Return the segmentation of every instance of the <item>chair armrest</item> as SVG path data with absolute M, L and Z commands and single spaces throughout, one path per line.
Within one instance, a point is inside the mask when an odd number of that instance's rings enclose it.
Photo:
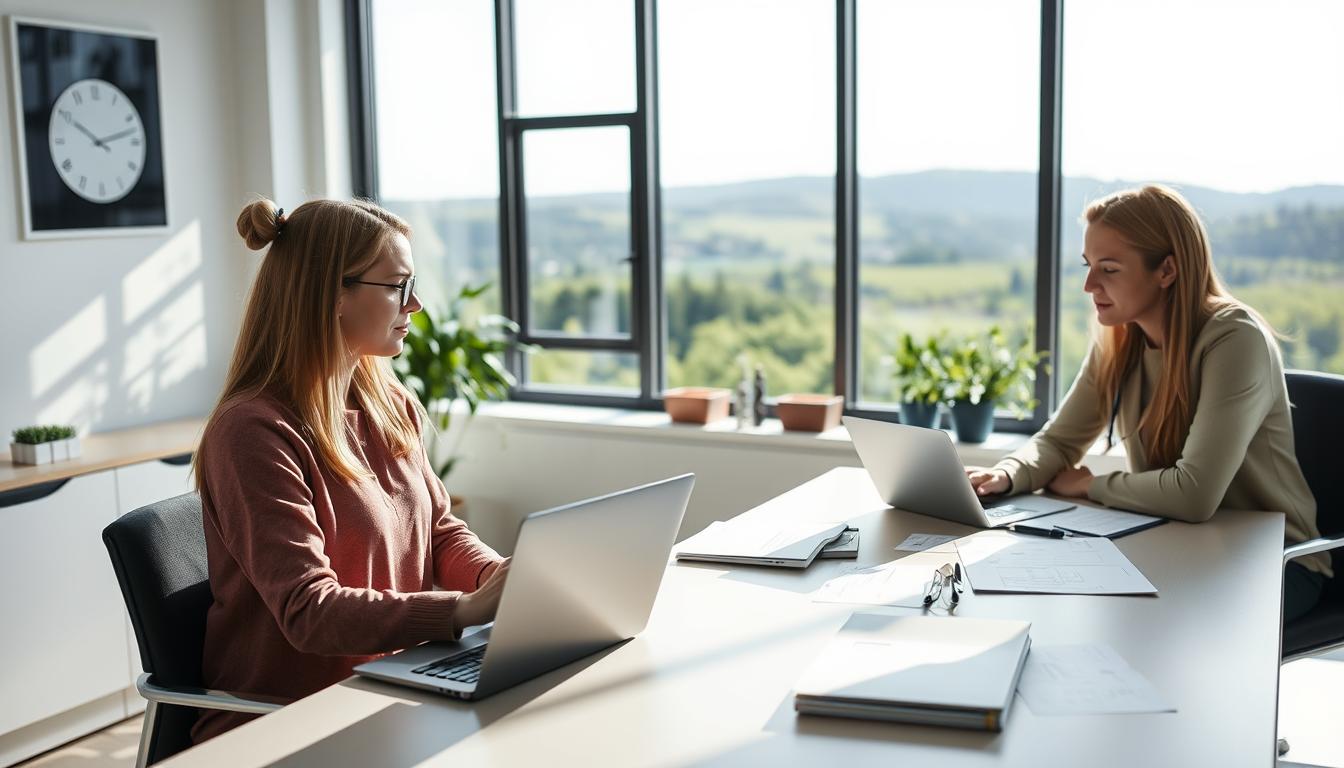
M 1329 538 L 1325 537 L 1319 537 L 1284 548 L 1283 560 L 1285 567 L 1291 561 L 1306 555 L 1322 552 L 1344 547 L 1344 537 Z
M 277 710 L 292 701 L 253 693 L 245 697 L 234 692 L 191 687 L 165 686 L 153 681 L 151 673 L 142 673 L 137 680 L 136 686 L 140 694 L 148 700 L 160 703 L 207 709 L 258 714 L 266 714 Z

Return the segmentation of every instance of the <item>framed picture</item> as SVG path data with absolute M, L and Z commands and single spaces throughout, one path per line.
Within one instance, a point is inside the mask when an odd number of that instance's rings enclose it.
M 9 24 L 19 161 L 19 195 L 24 239 L 156 234 L 167 231 L 169 222 L 164 169 L 157 38 L 146 33 L 10 16 Z

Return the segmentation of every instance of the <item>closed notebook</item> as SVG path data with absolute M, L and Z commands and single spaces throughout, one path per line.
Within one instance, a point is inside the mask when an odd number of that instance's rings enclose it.
M 846 531 L 846 523 L 812 522 L 776 522 L 753 520 L 735 520 L 728 522 L 716 522 L 675 547 L 675 559 L 741 564 L 763 565 L 802 568 L 810 565 L 824 547 Z
M 1029 648 L 1029 621 L 855 613 L 804 673 L 795 687 L 795 708 L 799 713 L 1002 731 Z

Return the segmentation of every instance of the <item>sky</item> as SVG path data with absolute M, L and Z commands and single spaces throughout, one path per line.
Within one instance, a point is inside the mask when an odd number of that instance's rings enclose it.
M 1065 0 L 1063 172 L 1069 176 L 1169 181 L 1247 193 L 1344 180 L 1344 2 L 1329 0 Z M 668 187 L 835 173 L 835 14 L 832 0 L 658 0 L 662 179 Z M 1036 0 L 858 0 L 858 163 L 863 176 L 941 169 L 1036 171 L 1038 150 L 1039 4 Z M 373 28 L 381 193 L 389 199 L 477 198 L 498 195 L 493 0 L 374 0 Z M 515 0 L 519 114 L 524 116 L 624 111 L 634 108 L 633 3 L 629 0 Z M 537 196 L 628 189 L 628 139 L 621 128 L 528 134 L 526 191 Z

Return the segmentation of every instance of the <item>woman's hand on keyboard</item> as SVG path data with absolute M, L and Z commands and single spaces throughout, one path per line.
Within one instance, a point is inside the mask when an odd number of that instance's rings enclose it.
M 1006 471 L 999 469 L 988 469 L 983 467 L 967 466 L 965 469 L 967 477 L 977 495 L 982 496 L 996 495 L 1010 492 L 1012 485 L 1011 480 Z
M 457 605 L 457 627 L 462 628 L 484 624 L 493 620 L 498 608 L 500 598 L 508 572 L 511 559 L 505 559 L 491 571 L 486 579 L 476 591 L 463 594 Z

